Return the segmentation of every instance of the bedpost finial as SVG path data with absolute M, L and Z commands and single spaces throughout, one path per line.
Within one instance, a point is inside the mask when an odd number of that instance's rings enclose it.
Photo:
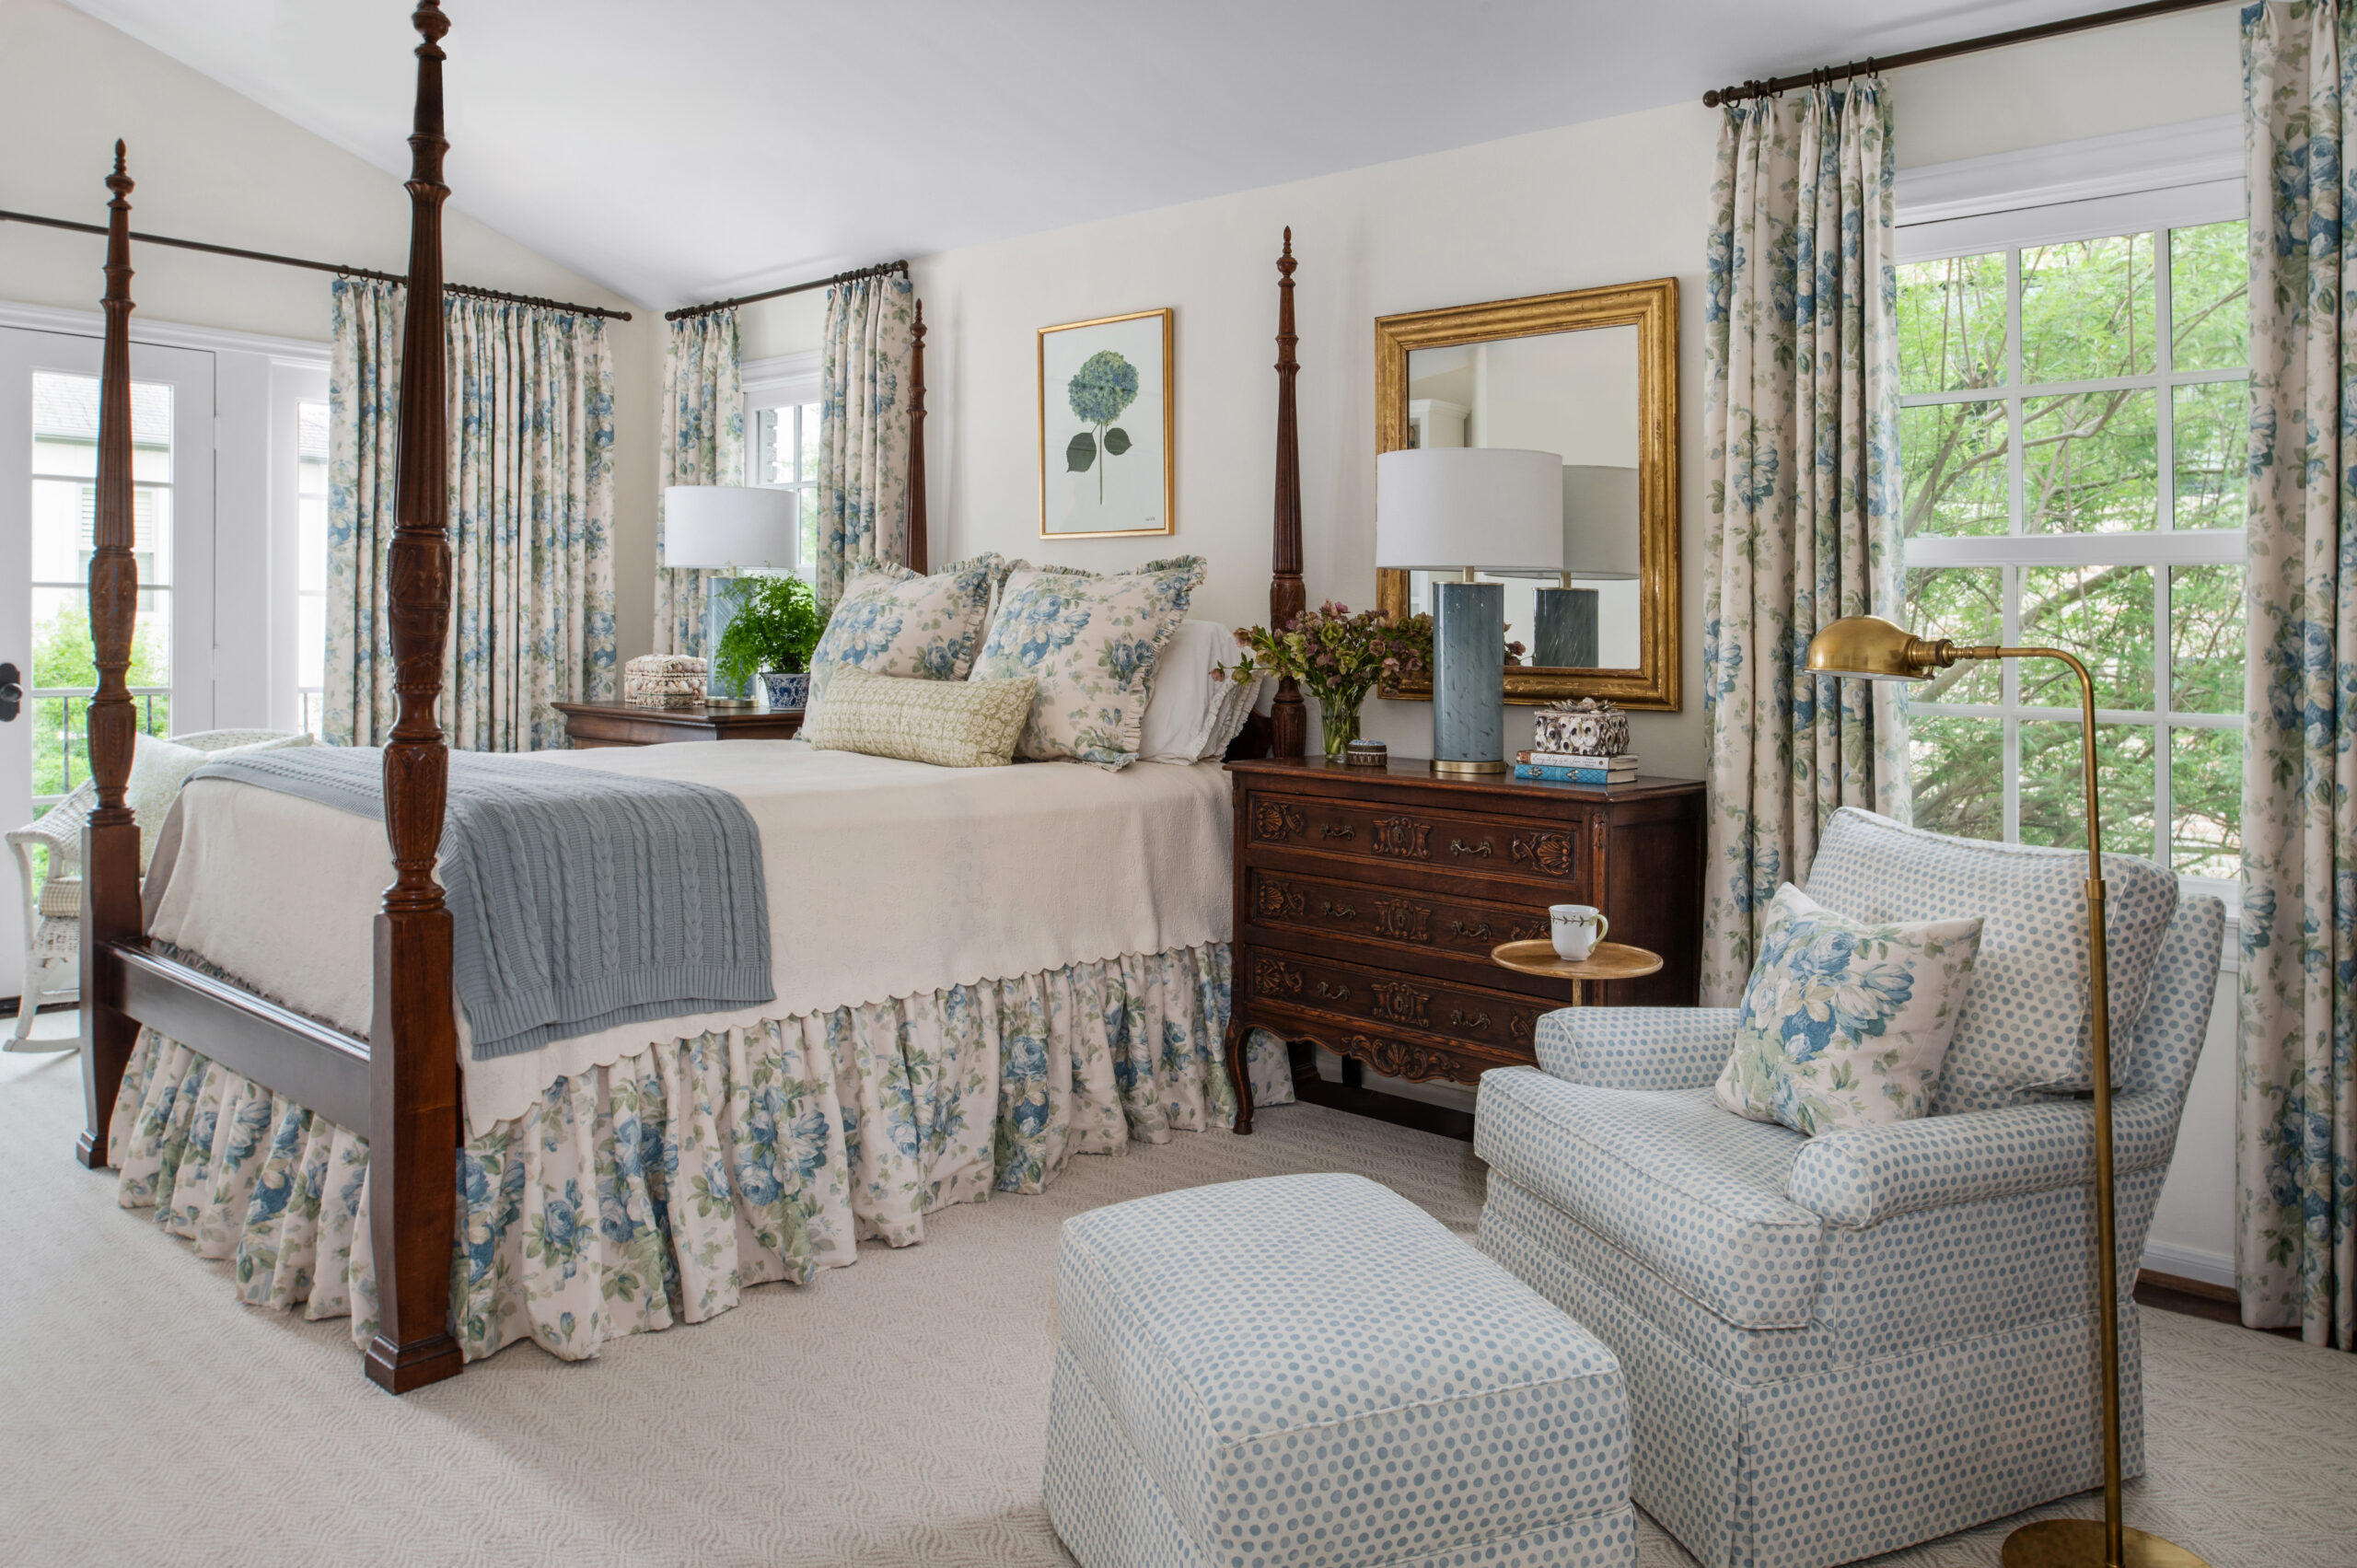
M 135 187 L 134 181 L 126 174 L 126 145 L 121 138 L 115 142 L 115 160 L 111 173 L 106 179 L 105 183 L 113 195 L 110 207 L 128 209 L 124 199 Z
M 920 338 L 924 334 L 924 328 L 922 300 L 920 296 L 914 302 L 914 318 L 912 331 Z
M 439 0 L 419 0 L 418 7 L 412 14 L 412 25 L 424 40 L 417 52 L 424 54 L 430 51 L 435 58 L 440 58 L 439 41 L 447 34 L 451 24 L 439 6 Z
M 1283 231 L 1283 243 L 1282 252 L 1277 263 L 1283 286 L 1290 287 L 1292 275 L 1298 265 L 1291 250 L 1291 230 L 1288 225 Z

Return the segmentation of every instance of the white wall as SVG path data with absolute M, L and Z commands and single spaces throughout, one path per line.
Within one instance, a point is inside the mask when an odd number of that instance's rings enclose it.
M 1393 312 L 1671 275 L 1680 282 L 1684 711 L 1633 716 L 1637 746 L 1651 771 L 1699 775 L 1704 750 L 1700 698 L 1701 543 L 1707 522 L 1702 459 L 1701 264 L 1717 116 L 1697 102 L 918 260 L 914 273 L 928 317 L 934 560 L 987 550 L 1110 568 L 1186 550 L 1209 556 L 1212 572 L 1198 602 L 1209 615 L 1237 623 L 1265 617 L 1272 461 L 1274 258 L 1282 227 L 1292 225 L 1297 255 L 1306 574 L 1309 596 L 1372 603 L 1373 318 Z M 1893 73 L 1898 161 L 1910 167 L 2238 111 L 2240 75 L 2235 12 L 2224 6 Z M 1177 309 L 1177 537 L 1052 544 L 1038 539 L 1035 331 L 1044 325 L 1161 305 Z M 2220 1280 L 2231 1279 L 2233 977 L 2226 977 L 2154 1234 L 2154 1268 Z M 823 307 L 812 294 L 745 312 L 747 354 L 816 347 Z M 1412 753 L 1429 742 L 1428 707 L 1372 702 L 1366 732 Z M 1527 744 L 1528 710 L 1509 710 L 1509 744 Z
M 75 221 L 103 223 L 113 140 L 127 141 L 134 229 L 401 273 L 406 264 L 410 202 L 399 180 L 141 43 L 53 0 L 0 0 L 0 145 L 9 149 L 0 206 Z M 158 247 L 134 245 L 135 321 L 171 322 L 322 342 L 330 336 L 329 275 Z M 637 309 L 633 323 L 609 323 L 616 354 L 618 634 L 624 657 L 651 645 L 656 389 L 659 386 L 660 318 Z M 0 223 L 0 300 L 93 310 L 102 291 L 100 238 Z M 632 305 L 509 240 L 456 207 L 445 218 L 446 267 L 451 280 L 620 309 Z M 463 203 L 468 150 L 453 149 L 447 176 Z M 241 546 L 241 519 L 224 513 L 219 540 L 232 553 Z

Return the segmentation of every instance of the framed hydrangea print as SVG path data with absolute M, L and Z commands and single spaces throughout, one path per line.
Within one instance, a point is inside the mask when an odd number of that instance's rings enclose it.
M 1163 308 L 1043 328 L 1039 332 L 1040 537 L 1166 535 L 1175 531 L 1173 463 L 1173 310 Z

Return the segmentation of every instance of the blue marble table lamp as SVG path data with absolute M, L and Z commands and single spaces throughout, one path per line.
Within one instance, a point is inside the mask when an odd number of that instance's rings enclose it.
M 1441 773 L 1504 773 L 1504 648 L 1505 637 L 1504 585 L 1478 580 L 1478 574 L 1557 574 L 1563 565 L 1563 464 L 1555 453 L 1498 447 L 1436 447 L 1387 452 L 1377 459 L 1376 536 L 1377 567 L 1459 574 L 1456 580 L 1434 581 L 1434 765 Z
M 667 568 L 728 571 L 799 569 L 799 507 L 795 491 L 754 486 L 669 486 L 663 491 L 663 528 L 660 564 Z M 737 610 L 730 596 L 714 586 L 705 594 L 702 656 L 712 660 Z M 706 706 L 714 709 L 753 706 L 746 692 L 725 689 L 715 669 L 708 679 Z

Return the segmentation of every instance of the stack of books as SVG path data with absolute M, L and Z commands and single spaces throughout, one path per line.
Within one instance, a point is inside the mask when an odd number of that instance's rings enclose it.
M 1517 779 L 1608 786 L 1631 784 L 1637 777 L 1639 760 L 1634 754 L 1620 754 L 1608 757 L 1531 750 L 1518 751 L 1513 775 Z

